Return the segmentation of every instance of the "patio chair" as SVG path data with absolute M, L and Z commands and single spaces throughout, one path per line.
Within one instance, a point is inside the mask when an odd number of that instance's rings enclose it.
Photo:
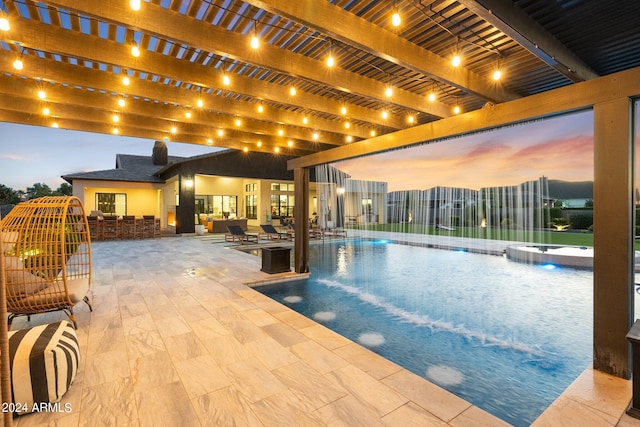
M 249 234 L 245 233 L 241 226 L 235 225 L 227 225 L 228 233 L 225 233 L 225 242 L 238 242 L 241 244 L 252 242 L 258 243 L 259 237 L 257 234 Z
M 6 300 L 9 326 L 16 316 L 26 316 L 53 311 L 64 311 L 76 327 L 73 306 L 84 300 L 92 311 L 88 296 L 91 279 L 91 249 L 88 223 L 80 200 L 75 197 L 58 196 L 60 197 L 44 197 L 20 203 L 6 216 L 0 222 L 0 230 L 4 255 Z
M 269 224 L 261 224 L 260 226 L 264 232 L 259 234 L 259 238 L 264 238 L 268 240 L 291 240 L 292 236 L 286 232 L 281 232 L 277 231 L 273 225 Z

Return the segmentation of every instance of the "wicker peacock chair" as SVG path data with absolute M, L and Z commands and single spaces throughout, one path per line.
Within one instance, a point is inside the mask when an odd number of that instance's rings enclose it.
M 91 249 L 88 224 L 81 201 L 77 197 L 67 196 L 37 198 L 19 204 L 0 221 L 0 233 L 2 233 L 2 250 L 4 254 L 7 309 L 9 327 L 16 316 L 64 310 L 77 328 L 73 309 L 74 305 L 84 300 L 92 311 L 88 296 L 91 280 Z

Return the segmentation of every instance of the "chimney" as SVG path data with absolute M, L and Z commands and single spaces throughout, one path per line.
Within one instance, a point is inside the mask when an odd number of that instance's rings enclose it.
M 152 161 L 154 165 L 168 165 L 168 150 L 166 145 L 164 141 L 155 141 L 153 149 L 152 157 Z

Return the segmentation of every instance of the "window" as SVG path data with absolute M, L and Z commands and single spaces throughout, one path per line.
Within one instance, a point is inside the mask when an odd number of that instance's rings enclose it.
M 372 212 L 372 199 L 370 198 L 365 198 L 361 199 L 362 210 L 362 214 L 371 214 Z
M 101 211 L 106 215 L 114 215 L 121 216 L 127 214 L 126 207 L 126 193 L 96 193 L 96 208 Z
M 257 204 L 258 196 L 256 195 L 247 195 L 246 198 L 246 217 L 249 219 L 257 219 L 257 213 L 258 208 Z
M 288 191 L 293 192 L 294 190 L 294 184 L 290 183 L 291 184 L 283 183 L 271 183 L 271 190 L 274 191 Z
M 278 217 L 285 218 L 294 216 L 294 199 L 295 199 L 293 195 L 271 195 L 271 207 L 272 217 Z
M 253 184 L 246 184 L 245 187 L 245 191 L 248 192 L 253 192 L 257 191 L 257 184 L 255 183 L 251 183 Z
M 237 216 L 237 196 L 227 195 L 196 195 L 196 210 L 202 210 L 202 213 L 210 214 L 216 216 L 226 216 L 233 218 Z

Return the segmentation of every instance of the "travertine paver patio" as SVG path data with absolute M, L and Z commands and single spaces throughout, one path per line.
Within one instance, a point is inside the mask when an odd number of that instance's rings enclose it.
M 397 426 L 450 425 L 454 426 L 505 425 L 502 421 L 351 341 L 249 288 L 246 283 L 269 281 L 294 274 L 269 275 L 260 271 L 260 258 L 232 249 L 216 238 L 188 236 L 153 240 L 94 242 L 93 314 L 82 304 L 76 307 L 82 358 L 79 375 L 62 402 L 71 404 L 71 412 L 31 414 L 15 419 L 19 427 L 40 425 L 223 426 L 233 425 L 272 426 L 292 425 Z M 579 378 L 579 392 L 559 399 L 537 425 L 570 425 L 579 418 L 582 425 L 640 425 L 636 420 L 621 415 L 630 399 L 630 382 L 600 374 L 592 375 L 588 371 Z M 57 313 L 32 317 L 32 325 L 65 317 Z M 27 327 L 26 318 L 14 320 L 14 329 Z

